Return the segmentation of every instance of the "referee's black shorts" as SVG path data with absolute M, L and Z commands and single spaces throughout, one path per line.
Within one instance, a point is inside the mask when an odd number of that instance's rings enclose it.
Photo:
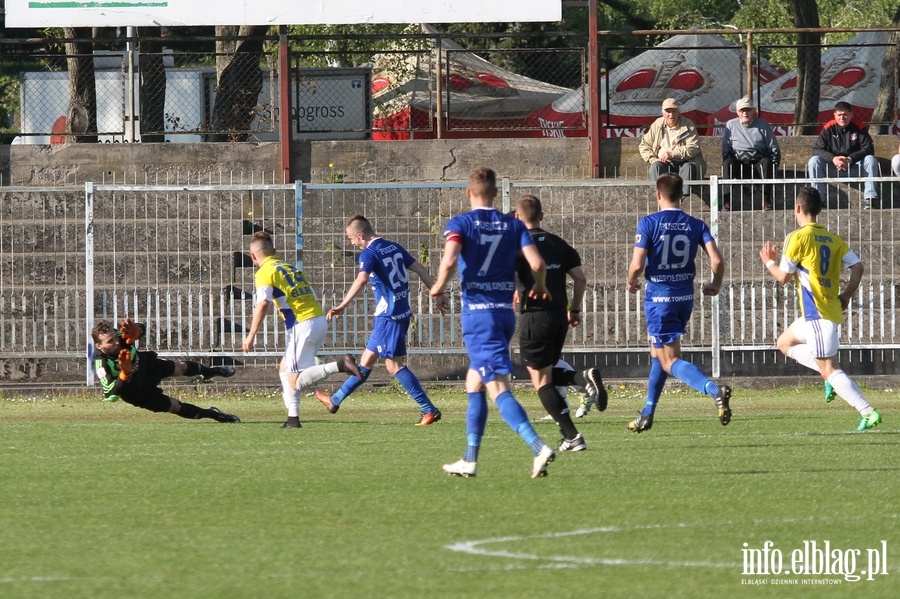
M 522 313 L 520 318 L 519 325 L 520 354 L 526 366 L 535 369 L 540 369 L 555 365 L 560 358 L 568 332 L 568 321 L 566 312 L 539 311 Z
M 121 394 L 122 400 L 132 405 L 157 413 L 169 412 L 171 405 L 171 398 L 165 394 L 159 386 L 162 379 L 172 376 L 175 371 L 175 362 L 158 358 L 156 352 L 150 351 L 139 351 L 136 367 Z

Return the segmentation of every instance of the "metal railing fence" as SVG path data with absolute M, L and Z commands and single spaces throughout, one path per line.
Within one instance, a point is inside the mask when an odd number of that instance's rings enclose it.
M 356 213 L 366 214 L 379 234 L 400 243 L 433 272 L 441 256 L 443 228 L 450 217 L 468 209 L 463 182 L 442 183 L 249 185 L 97 185 L 88 182 L 84 187 L 0 188 L 0 358 L 78 358 L 90 351 L 89 327 L 96 319 L 122 320 L 126 315 L 148 323 L 147 347 L 168 355 L 241 357 L 241 341 L 252 316 L 254 270 L 246 250 L 250 235 L 261 229 L 273 233 L 280 256 L 301 264 L 326 309 L 340 301 L 356 275 L 356 253 L 344 238 L 345 223 Z M 619 181 L 536 182 L 504 180 L 498 208 L 509 211 L 520 194 L 531 193 L 543 199 L 545 228 L 562 236 L 579 250 L 589 279 L 581 326 L 572 331 L 567 347 L 577 352 L 638 352 L 646 349 L 641 294 L 629 295 L 624 287 L 637 219 L 657 209 L 651 183 Z M 697 297 L 694 316 L 684 340 L 685 348 L 714 354 L 773 347 L 778 334 L 798 315 L 794 285 L 778 286 L 765 274 L 757 253 L 766 240 L 779 244 L 795 226 L 792 198 L 803 180 L 781 178 L 774 211 L 750 210 L 759 190 L 738 181 L 715 178 L 696 184 L 700 197 L 692 197 L 684 207 L 712 224 L 728 266 L 724 289 L 718 298 Z M 891 178 L 883 178 L 880 204 L 867 210 L 854 188 L 862 179 L 829 180 L 828 197 L 839 201 L 819 218 L 826 227 L 845 238 L 866 263 L 866 275 L 840 330 L 842 345 L 847 348 L 898 348 L 900 343 L 897 314 L 899 260 L 892 241 L 900 232 L 900 197 Z M 415 320 L 409 338 L 410 353 L 461 353 L 458 285 L 451 288 L 453 310 L 445 316 L 436 312 L 424 286 L 415 280 L 410 289 Z M 371 329 L 372 300 L 367 291 L 330 328 L 326 354 L 361 348 Z M 273 312 L 257 338 L 257 350 L 264 356 L 281 355 L 283 328 Z M 717 207 L 724 191 L 748 195 L 747 209 L 724 212 Z M 698 260 L 698 281 L 708 276 L 708 262 L 703 254 Z

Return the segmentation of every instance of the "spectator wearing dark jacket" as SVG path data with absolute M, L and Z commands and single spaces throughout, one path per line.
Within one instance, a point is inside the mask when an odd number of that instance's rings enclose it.
M 852 107 L 846 102 L 840 101 L 834 107 L 834 119 L 826 123 L 813 148 L 813 154 L 808 163 L 808 174 L 821 196 L 825 198 L 825 184 L 819 180 L 823 178 L 836 178 L 841 176 L 874 178 L 880 176 L 878 162 L 874 155 L 874 145 L 866 127 L 852 119 Z M 864 183 L 865 208 L 870 208 L 872 200 L 879 198 L 875 181 L 869 180 Z

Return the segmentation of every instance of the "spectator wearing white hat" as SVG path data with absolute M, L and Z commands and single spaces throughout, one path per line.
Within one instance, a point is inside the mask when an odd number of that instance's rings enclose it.
M 736 118 L 730 119 L 726 124 L 722 139 L 723 174 L 725 178 L 740 179 L 775 179 L 781 158 L 780 150 L 777 140 L 769 123 L 757 116 L 757 108 L 752 98 L 744 97 L 736 102 Z M 764 210 L 771 210 L 774 193 L 774 185 L 768 184 L 763 186 L 763 195 L 762 206 Z M 730 199 L 723 203 L 723 209 L 730 209 Z
M 656 181 L 660 175 L 669 172 L 678 173 L 685 182 L 702 179 L 706 166 L 699 143 L 699 138 L 695 124 L 680 113 L 680 103 L 674 98 L 666 98 L 662 104 L 662 116 L 654 121 L 641 139 L 639 145 L 639 152 L 643 160 L 650 165 L 649 174 L 651 180 Z M 688 196 L 691 188 L 685 183 L 683 195 Z

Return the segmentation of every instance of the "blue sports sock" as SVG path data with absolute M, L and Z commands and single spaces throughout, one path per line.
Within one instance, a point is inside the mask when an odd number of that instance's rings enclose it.
M 671 374 L 697 391 L 708 395 L 715 398 L 719 391 L 719 386 L 707 377 L 695 366 L 689 362 L 678 358 L 672 365 L 671 370 Z
M 362 366 L 358 366 L 362 379 L 352 375 L 344 382 L 340 389 L 331 396 L 331 401 L 333 405 L 337 406 L 348 396 L 366 381 L 371 373 L 371 369 Z
M 436 413 L 438 410 L 430 400 L 425 392 L 416 376 L 408 368 L 404 366 L 393 376 L 414 400 L 415 400 L 422 412 L 427 413 Z
M 531 446 L 535 440 L 539 438 L 536 432 L 528 420 L 527 414 L 519 403 L 511 393 L 507 390 L 498 395 L 495 401 L 502 419 L 518 434 L 520 435 L 525 442 Z
M 485 430 L 488 412 L 486 394 L 483 390 L 479 392 L 467 393 L 468 401 L 468 405 L 466 419 L 467 445 L 467 456 L 471 447 L 475 448 L 479 447 Z M 477 458 L 477 448 L 475 454 Z
M 645 405 L 641 413 L 642 417 L 652 416 L 654 414 L 668 375 L 663 368 L 659 358 L 651 358 L 651 367 L 648 379 L 648 391 Z

